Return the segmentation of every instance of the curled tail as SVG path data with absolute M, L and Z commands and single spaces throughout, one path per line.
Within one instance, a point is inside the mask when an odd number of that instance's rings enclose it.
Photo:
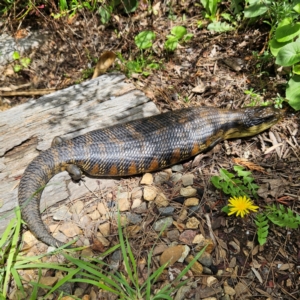
M 40 211 L 40 201 L 42 192 L 48 181 L 56 174 L 60 172 L 62 163 L 59 161 L 54 148 L 51 148 L 44 152 L 43 152 L 30 163 L 26 169 L 20 182 L 18 194 L 19 204 L 21 208 L 22 218 L 27 224 L 33 234 L 40 240 L 49 245 L 57 247 L 64 245 L 64 243 L 59 241 L 50 235 L 41 218 Z

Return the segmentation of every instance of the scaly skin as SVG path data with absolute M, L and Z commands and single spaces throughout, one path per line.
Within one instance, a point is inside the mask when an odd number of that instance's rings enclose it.
M 268 107 L 255 107 L 236 110 L 219 109 L 208 107 L 196 107 L 183 109 L 125 123 L 94 131 L 67 141 L 56 141 L 52 147 L 42 153 L 32 161 L 26 169 L 20 183 L 19 190 L 19 203 L 21 207 L 22 216 L 31 231 L 37 238 L 45 243 L 56 247 L 64 244 L 52 237 L 49 233 L 41 219 L 39 207 L 42 190 L 50 179 L 56 174 L 66 169 L 74 180 L 80 180 L 82 173 L 94 176 L 122 176 L 138 174 L 158 170 L 187 159 L 213 147 L 219 142 L 225 139 L 255 135 L 277 123 L 284 115 L 284 111 Z

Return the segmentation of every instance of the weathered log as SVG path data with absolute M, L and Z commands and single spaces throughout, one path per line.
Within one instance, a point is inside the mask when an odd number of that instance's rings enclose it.
M 92 130 L 160 113 L 154 103 L 141 92 L 135 89 L 133 85 L 124 82 L 125 76 L 121 74 L 111 73 L 42 97 L 38 99 L 33 99 L 24 104 L 12 108 L 0 113 L 0 233 L 2 233 L 10 220 L 14 216 L 13 209 L 18 205 L 17 196 L 18 184 L 25 168 L 39 152 L 50 147 L 52 140 L 56 135 L 67 139 L 77 136 Z M 64 172 L 55 176 L 45 188 L 41 202 L 41 210 L 67 198 L 73 199 L 80 197 L 86 190 L 85 186 L 80 187 L 71 182 L 68 173 Z M 97 188 L 98 184 L 95 179 L 87 179 L 86 184 L 91 190 Z M 112 180 L 101 180 L 101 186 L 111 185 Z

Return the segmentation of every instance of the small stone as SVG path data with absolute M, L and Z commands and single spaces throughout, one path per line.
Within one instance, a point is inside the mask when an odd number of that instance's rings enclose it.
M 175 208 L 174 207 L 170 207 L 171 206 L 167 207 L 162 207 L 158 209 L 159 212 L 161 216 L 172 216 L 174 212 Z
M 53 216 L 53 220 L 59 221 L 64 220 L 70 219 L 72 215 L 70 212 L 68 207 L 66 206 L 62 206 L 59 208 L 60 209 L 56 211 Z
M 141 199 L 143 194 L 143 191 L 141 187 L 135 187 L 131 192 L 131 199 L 133 200 L 137 199 Z
M 185 188 L 181 188 L 180 191 L 180 195 L 184 197 L 192 197 L 196 195 L 197 194 L 197 190 L 196 189 L 191 187 L 192 186 L 189 186 Z
M 193 185 L 194 177 L 194 175 L 192 174 L 184 174 L 181 179 L 182 180 L 182 184 L 185 186 L 189 186 Z
M 157 184 L 161 184 L 169 180 L 170 176 L 170 174 L 166 172 L 161 172 L 157 174 L 156 173 L 154 180 L 155 183 Z
M 143 194 L 144 200 L 149 201 L 153 201 L 157 195 L 157 191 L 156 188 L 152 187 L 151 187 L 146 186 L 144 189 Z
M 186 245 L 184 245 L 184 250 L 181 257 L 178 259 L 178 262 L 183 262 L 188 255 L 190 251 L 190 248 Z
M 105 215 L 109 212 L 109 208 L 108 210 L 106 203 L 100 202 L 99 204 L 98 202 L 97 209 L 100 213 L 100 214 Z
M 210 267 L 212 264 L 212 257 L 210 253 L 204 252 L 198 260 L 203 266 Z
M 199 199 L 194 197 L 190 198 L 189 198 L 184 201 L 184 205 L 188 207 L 192 206 L 196 206 L 199 205 Z
M 179 236 L 180 234 L 178 230 L 176 229 L 174 229 L 167 232 L 167 238 L 171 241 L 178 241 Z
M 139 214 L 133 213 L 127 213 L 126 216 L 127 214 L 127 219 L 130 223 L 135 224 L 141 223 L 142 222 L 142 218 Z
M 185 251 L 185 247 L 182 245 L 176 245 L 178 246 L 173 246 L 166 249 L 162 254 L 160 258 L 160 264 L 161 266 L 166 264 L 167 262 L 169 267 L 172 265 L 181 258 L 184 251 Z
M 153 252 L 153 256 L 159 255 L 160 254 L 164 252 L 168 247 L 166 244 L 158 244 L 158 245 L 154 247 Z
M 108 241 L 105 237 L 98 235 L 97 234 L 97 239 L 103 246 L 108 247 L 110 244 L 109 239 Z
M 224 283 L 224 290 L 225 294 L 227 294 L 231 296 L 233 296 L 237 293 L 236 292 L 233 288 L 228 285 L 225 285 Z
M 98 228 L 102 235 L 105 237 L 109 236 L 111 232 L 110 231 L 110 223 L 108 222 L 104 222 L 106 223 L 100 224 Z
M 207 246 L 205 250 L 206 252 L 211 253 L 214 249 L 215 247 L 213 241 L 210 239 L 205 239 L 200 242 L 200 243 L 195 246 L 195 250 L 197 251 L 201 251 L 205 246 Z
M 203 272 L 203 268 L 201 264 L 199 262 L 195 261 L 191 268 L 192 271 L 195 276 L 198 276 L 202 274 Z M 188 263 L 190 263 L 194 258 L 194 256 L 192 255 L 190 255 L 186 257 L 185 261 Z
M 85 228 L 85 227 L 89 226 L 92 220 L 88 215 L 85 215 L 81 217 L 79 221 L 80 226 L 81 228 Z
M 191 290 L 191 286 L 187 285 L 183 286 L 181 286 L 178 290 L 174 299 L 175 300 L 182 300 L 187 299 L 186 297 Z
M 217 283 L 218 283 L 218 282 L 217 278 L 213 277 L 214 276 L 210 276 L 206 278 L 208 279 L 207 280 L 206 282 L 208 287 L 211 287 Z
M 201 234 L 197 234 L 194 239 L 193 242 L 193 244 L 198 244 L 205 241 L 205 239 L 203 235 Z
M 145 173 L 143 176 L 141 181 L 140 184 L 151 185 L 153 182 L 153 175 L 150 173 Z
M 140 199 L 134 199 L 131 206 L 131 209 L 134 209 L 138 207 L 142 204 L 142 200 Z
M 187 218 L 188 213 L 186 209 L 182 209 L 179 216 L 177 221 L 180 223 L 186 220 Z
M 223 289 L 220 287 L 208 287 L 204 288 L 200 287 L 196 289 L 196 293 L 199 295 L 199 299 L 204 299 L 211 296 L 216 295 L 223 293 Z
M 60 231 L 63 232 L 64 235 L 71 238 L 79 235 L 81 232 L 80 228 L 76 225 L 70 222 L 64 222 L 59 228 Z
M 112 260 L 116 262 L 120 262 L 122 259 L 122 257 L 121 250 L 118 250 L 114 251 L 111 257 L 111 261 Z
M 140 206 L 136 207 L 134 210 L 135 213 L 141 214 L 147 212 L 147 204 L 146 202 L 142 202 Z
M 192 217 L 188 219 L 186 224 L 186 228 L 191 229 L 197 229 L 200 223 L 198 219 L 194 217 Z
M 247 285 L 244 284 L 240 282 L 235 286 L 234 290 L 235 288 L 236 296 L 237 298 L 235 299 L 246 299 L 251 296 L 250 291 L 249 293 Z
M 38 241 L 34 235 L 29 231 L 26 231 L 23 235 L 23 241 L 27 243 L 26 244 L 30 247 L 29 248 L 37 244 L 38 242 Z M 53 229 L 57 228 L 57 226 L 55 223 L 55 227 L 54 225 Z M 54 231 L 49 230 L 52 232 Z
M 178 164 L 180 165 L 176 165 L 172 166 L 171 170 L 172 168 L 172 171 L 177 172 L 182 172 L 184 169 L 182 164 Z
M 136 236 L 141 229 L 141 226 L 137 225 L 129 225 L 131 226 L 126 226 L 125 231 L 124 229 L 124 234 L 125 232 L 126 236 L 131 238 L 132 237 L 136 237 Z
M 130 204 L 130 200 L 129 202 L 130 197 L 130 193 L 126 192 L 122 192 L 124 193 L 120 193 L 117 197 L 119 211 L 125 211 L 129 210 L 131 205 Z
M 207 267 L 203 266 L 203 274 L 209 275 L 213 275 L 213 272 L 211 271 L 212 270 Z
M 176 174 L 172 174 L 170 180 L 174 183 L 176 183 L 180 181 L 182 177 L 182 174 L 180 173 L 174 173 Z
M 39 283 L 47 286 L 54 286 L 54 285 L 58 280 L 58 278 L 49 276 L 45 276 L 47 277 L 41 277 L 39 281 Z
M 157 221 L 153 224 L 153 228 L 155 231 L 159 231 L 164 230 L 171 226 L 173 222 L 173 218 L 171 217 L 168 217 L 161 219 Z
M 179 238 L 179 240 L 188 245 L 192 244 L 192 242 L 196 234 L 196 231 L 192 230 L 186 230 L 182 232 Z
M 155 199 L 155 203 L 157 206 L 158 207 L 165 207 L 169 205 L 169 202 L 167 198 L 163 193 L 159 193 L 156 197 Z
M 84 205 L 83 201 L 77 201 L 70 207 L 70 211 L 75 214 L 79 215 L 82 211 L 84 207 Z
M 93 220 L 98 220 L 100 218 L 100 214 L 98 210 L 95 210 L 95 211 L 87 215 Z

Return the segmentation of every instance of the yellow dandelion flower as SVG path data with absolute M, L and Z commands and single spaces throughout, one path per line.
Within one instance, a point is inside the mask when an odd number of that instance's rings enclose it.
M 231 215 L 236 214 L 236 216 L 239 216 L 239 214 L 242 218 L 247 214 L 251 212 L 249 211 L 258 212 L 256 211 L 260 208 L 257 206 L 255 206 L 253 202 L 248 197 L 244 196 L 241 196 L 237 197 L 232 197 L 229 199 L 229 203 L 228 205 L 229 211 L 228 215 Z

